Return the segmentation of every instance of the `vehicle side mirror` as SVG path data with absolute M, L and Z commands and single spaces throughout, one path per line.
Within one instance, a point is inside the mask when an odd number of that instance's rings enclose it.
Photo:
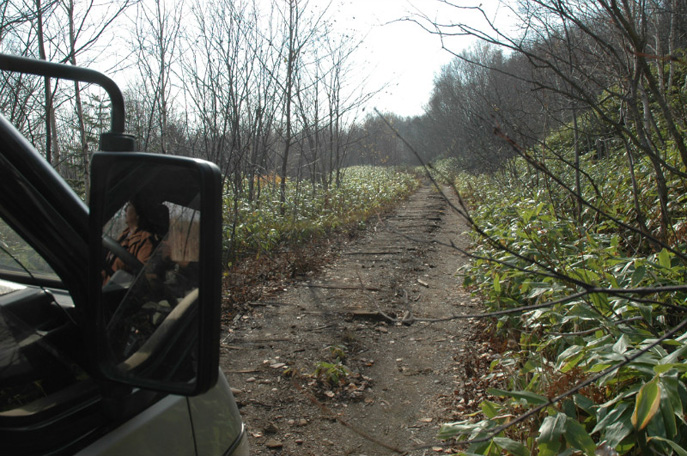
M 179 157 L 138 153 L 112 153 L 98 152 L 92 158 L 89 233 L 90 242 L 89 273 L 89 301 L 92 305 L 90 345 L 97 371 L 109 380 L 147 389 L 185 395 L 195 395 L 206 391 L 216 383 L 218 373 L 221 287 L 221 180 L 218 168 L 209 162 Z

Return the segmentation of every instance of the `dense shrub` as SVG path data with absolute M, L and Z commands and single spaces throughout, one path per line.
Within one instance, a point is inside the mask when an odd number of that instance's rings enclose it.
M 686 193 L 684 178 L 669 179 L 671 232 L 663 244 L 651 241 L 659 226 L 658 210 L 647 210 L 646 233 L 637 226 L 627 159 L 618 150 L 599 160 L 590 154 L 581 159 L 585 177 L 581 195 L 587 203 L 578 217 L 575 212 L 576 197 L 551 178 L 556 177 L 573 189 L 571 169 L 561 161 L 550 159 L 546 163 L 550 176 L 519 158 L 499 173 L 488 176 L 460 175 L 454 180 L 462 197 L 469 202 L 476 228 L 474 260 L 462 273 L 466 287 L 483 297 L 489 311 L 500 311 L 528 306 L 533 308 L 500 316 L 494 323 L 501 332 L 518 341 L 517 347 L 507 351 L 493 367 L 506 370 L 511 374 L 508 390 L 491 390 L 491 400 L 483 402 L 481 419 L 447 424 L 442 428 L 441 437 L 484 441 L 470 444 L 469 454 L 585 454 L 687 454 L 686 375 L 687 334 L 684 329 L 687 269 L 684 253 L 687 219 L 683 205 Z M 657 199 L 650 161 L 641 159 L 635 165 L 642 207 L 655 208 Z M 527 426 L 507 426 L 524 413 L 529 413 Z

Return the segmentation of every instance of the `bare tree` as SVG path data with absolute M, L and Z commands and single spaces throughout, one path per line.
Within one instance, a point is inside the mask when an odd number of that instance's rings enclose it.
M 442 36 L 471 35 L 511 53 L 510 61 L 525 60 L 531 69 L 530 74 L 514 73 L 506 68 L 487 64 L 464 54 L 455 54 L 458 59 L 487 69 L 491 73 L 504 74 L 520 82 L 522 87 L 530 86 L 535 100 L 542 100 L 539 111 L 547 113 L 545 118 L 554 120 L 550 127 L 572 123 L 574 128 L 579 112 L 586 112 L 598 119 L 606 131 L 625 139 L 628 157 L 639 153 L 652 162 L 661 211 L 658 239 L 664 238 L 672 223 L 667 204 L 666 172 L 680 178 L 684 172 L 666 162 L 660 151 L 662 146 L 655 141 L 670 141 L 679 153 L 681 160 L 680 169 L 687 165 L 687 144 L 682 134 L 684 122 L 667 100 L 665 92 L 651 64 L 661 60 L 647 44 L 667 41 L 656 21 L 662 17 L 655 11 L 667 2 L 611 2 L 604 0 L 585 2 L 570 0 L 555 3 L 537 0 L 522 0 L 515 3 L 510 12 L 524 25 L 520 34 L 505 34 L 484 10 L 452 4 L 459 11 L 479 12 L 484 19 L 483 28 L 461 22 L 440 24 L 429 20 L 421 21 L 428 31 Z M 636 218 L 637 226 L 647 233 L 643 223 L 645 209 L 638 208 Z M 553 99 L 556 105 L 568 106 L 553 118 L 550 103 Z M 579 137 L 572 146 L 579 147 L 582 141 L 594 142 L 594 138 Z M 566 163 L 573 168 L 579 182 L 579 164 Z M 494 126 L 493 118 L 485 118 L 484 124 Z M 532 137 L 540 140 L 545 137 L 543 132 Z M 499 112 L 511 112 L 499 106 Z M 653 104 L 659 109 L 650 109 L 649 103 Z M 493 115 L 500 120 L 503 116 Z
M 87 65 L 108 37 L 106 32 L 132 1 L 98 3 L 93 0 L 86 1 L 66 0 L 33 0 L 29 2 L 4 2 L 0 8 L 3 21 L 0 25 L 0 39 L 5 52 L 62 63 Z M 77 83 L 70 85 L 46 78 L 41 78 L 43 95 L 41 101 L 34 95 L 35 77 L 19 75 L 3 75 L 3 99 L 12 97 L 13 101 L 9 103 L 11 120 L 21 128 L 37 147 L 63 176 L 78 186 L 81 193 L 88 190 L 89 141 L 83 104 L 83 88 Z M 39 119 L 38 112 L 43 112 Z
M 302 83 L 305 79 L 302 74 L 307 71 L 308 67 L 304 58 L 304 53 L 308 46 L 316 43 L 320 30 L 320 26 L 326 14 L 326 8 L 313 17 L 308 15 L 308 2 L 300 0 L 289 0 L 286 12 L 280 10 L 284 26 L 284 38 L 282 50 L 286 65 L 284 79 L 280 84 L 280 88 L 283 92 L 283 139 L 284 143 L 279 174 L 280 180 L 280 199 L 283 214 L 285 210 L 289 158 L 294 141 L 294 125 L 295 121 L 294 104 L 299 96 L 303 98 L 299 91 L 306 88 Z
M 284 116 L 285 120 L 284 145 L 280 175 L 281 180 L 280 187 L 280 200 L 282 207 L 281 211 L 283 216 L 285 210 L 286 194 L 286 185 L 289 155 L 291 150 L 293 133 L 292 128 L 292 113 L 293 93 L 295 80 L 294 75 L 300 55 L 301 46 L 297 46 L 299 20 L 301 12 L 298 8 L 298 0 L 289 0 L 288 7 L 288 22 L 286 22 L 288 40 L 286 46 L 286 79 L 284 85 Z
M 131 3 L 130 0 L 126 0 L 111 8 L 112 4 L 108 5 L 99 5 L 102 12 L 95 21 L 91 16 L 96 5 L 94 0 L 84 4 L 78 4 L 73 0 L 61 0 L 61 4 L 64 9 L 68 22 L 68 51 L 65 60 L 72 65 L 78 65 L 77 57 L 91 48 L 101 39 L 110 25 L 124 13 Z M 82 98 L 82 90 L 79 82 L 74 81 L 74 100 L 76 120 L 79 137 L 79 143 L 81 151 L 81 172 L 85 195 L 89 195 L 90 177 L 90 154 L 89 139 L 85 119 L 85 113 Z
M 180 52 L 180 41 L 183 30 L 182 24 L 185 12 L 185 2 L 166 2 L 162 0 L 152 0 L 140 3 L 137 12 L 132 47 L 137 56 L 136 63 L 143 92 L 141 101 L 146 104 L 147 124 L 141 138 L 141 148 L 146 151 L 170 153 L 167 135 L 169 130 L 173 95 L 173 80 Z
M 49 163 L 55 162 L 55 166 L 58 166 L 60 159 L 59 144 L 57 136 L 57 128 L 55 119 L 54 94 L 50 77 L 45 76 L 44 81 L 45 124 L 45 148 L 46 158 Z M 43 5 L 41 0 L 35 0 L 35 13 L 36 21 L 35 25 L 36 31 L 38 51 L 38 55 L 41 60 L 48 60 L 46 40 L 50 39 L 45 37 L 45 15 L 50 14 L 52 6 L 56 3 L 49 4 L 47 7 Z

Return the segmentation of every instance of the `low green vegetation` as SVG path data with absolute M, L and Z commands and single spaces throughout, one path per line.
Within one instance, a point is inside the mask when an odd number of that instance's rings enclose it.
M 291 181 L 287 182 L 286 203 L 282 205 L 279 200 L 279 179 L 273 177 L 261 178 L 259 182 L 260 190 L 252 202 L 236 197 L 230 189 L 225 196 L 224 240 L 229 262 L 241 257 L 266 254 L 280 247 L 306 242 L 336 230 L 355 228 L 364 225 L 369 218 L 388 209 L 414 191 L 420 185 L 417 177 L 411 173 L 389 167 L 356 166 L 343 169 L 340 185 L 325 189 L 320 184 Z
M 491 368 L 508 372 L 508 389 L 490 389 L 490 399 L 481 403 L 481 414 L 464 421 L 444 425 L 440 437 L 471 441 L 465 454 L 495 455 L 620 454 L 687 454 L 687 335 L 685 330 L 687 214 L 685 178 L 677 177 L 667 180 L 668 205 L 662 214 L 652 162 L 646 157 L 635 157 L 632 166 L 620 147 L 599 158 L 590 152 L 581 157 L 582 185 L 577 195 L 574 169 L 563 162 L 573 162 L 570 137 L 556 135 L 558 158 L 537 149 L 526 151 L 497 173 L 479 176 L 460 174 L 453 180 L 468 205 L 475 229 L 474 261 L 461 272 L 465 287 L 482 296 L 489 312 L 504 312 L 493 320 L 500 337 L 514 341 Z M 668 147 L 664 160 L 678 168 L 679 158 L 676 151 Z M 442 162 L 433 167 L 448 177 L 450 163 Z M 639 190 L 634 200 L 631 177 L 633 173 Z M 646 209 L 639 218 L 637 208 Z
M 350 370 L 344 364 L 346 357 L 345 347 L 336 345 L 328 347 L 329 353 L 329 359 L 325 361 L 321 361 L 317 362 L 312 377 L 330 388 L 338 388 L 343 385 L 351 374 Z

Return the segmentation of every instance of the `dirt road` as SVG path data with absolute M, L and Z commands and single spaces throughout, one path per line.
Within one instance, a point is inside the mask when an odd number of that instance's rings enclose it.
M 449 419 L 441 398 L 453 397 L 464 368 L 453 359 L 463 350 L 474 327 L 470 320 L 454 320 L 438 323 L 419 321 L 476 312 L 477 306 L 461 287 L 455 272 L 466 260 L 456 251 L 438 244 L 452 242 L 464 248 L 467 243 L 465 223 L 450 208 L 435 189 L 425 185 L 389 216 L 371 223 L 365 235 L 350 242 L 324 271 L 251 304 L 250 309 L 236 316 L 223 335 L 221 364 L 236 394 L 248 430 L 253 455 L 334 455 L 441 454 L 436 434 L 442 421 Z

